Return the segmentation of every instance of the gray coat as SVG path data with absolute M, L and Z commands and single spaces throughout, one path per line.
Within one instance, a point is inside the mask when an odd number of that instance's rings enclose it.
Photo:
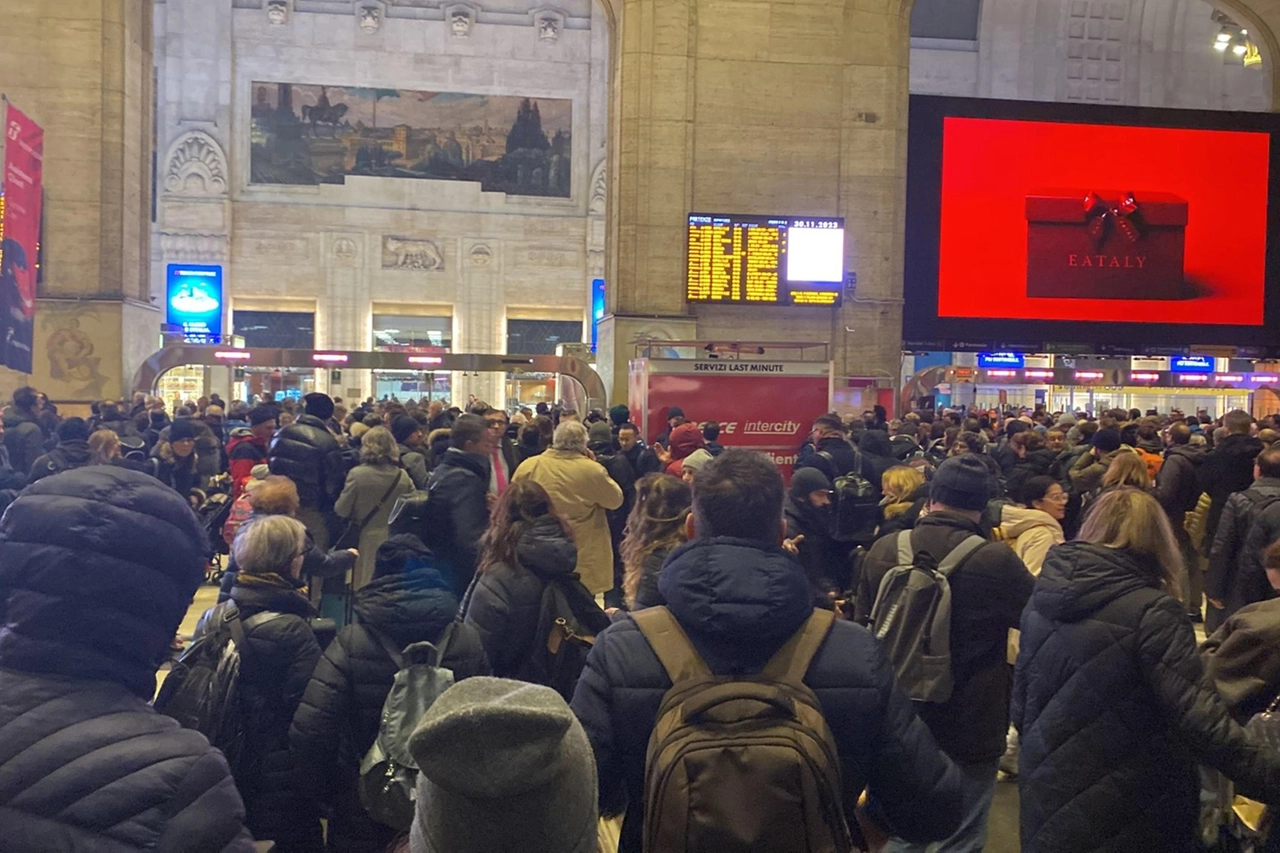
M 390 463 L 377 464 L 360 464 L 348 473 L 344 488 L 335 505 L 335 511 L 338 516 L 358 523 L 373 514 L 361 530 L 357 549 L 359 553 L 353 587 L 359 589 L 373 577 L 377 548 L 387 539 L 389 515 L 398 497 L 407 496 L 415 491 L 412 479 L 405 470 Z
M 427 488 L 430 473 L 427 466 L 425 456 L 421 453 L 400 442 L 399 447 L 401 464 L 409 475 L 415 487 L 421 491 Z

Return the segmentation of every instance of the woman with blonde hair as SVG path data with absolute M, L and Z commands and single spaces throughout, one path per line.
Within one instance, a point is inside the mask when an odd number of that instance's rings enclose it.
M 692 505 L 692 493 L 688 483 L 669 475 L 654 472 L 642 478 L 635 485 L 636 500 L 628 518 L 620 550 L 624 569 L 623 590 L 628 610 L 636 610 L 666 604 L 658 588 L 658 578 L 665 560 L 669 553 L 687 541 L 686 524 Z
M 1152 485 L 1146 462 L 1137 452 L 1119 453 L 1113 460 L 1102 479 L 1102 489 L 1108 489 L 1121 486 L 1129 486 L 1145 490 L 1150 489 Z
M 923 472 L 914 466 L 897 465 L 885 471 L 881 479 L 883 520 L 876 531 L 877 538 L 906 530 L 913 529 L 928 504 L 928 482 Z
M 116 433 L 109 429 L 100 429 L 90 435 L 88 442 L 90 454 L 90 465 L 103 465 L 112 464 L 122 457 L 120 438 Z
M 1210 765 L 1236 781 L 1241 794 L 1269 803 L 1280 799 L 1280 754 L 1250 741 L 1205 676 L 1193 629 L 1177 596 L 1181 556 L 1166 515 L 1154 497 L 1137 487 L 1119 486 L 1100 495 L 1076 540 L 1050 550 L 1022 619 L 1021 647 L 1015 672 L 1012 718 L 1020 733 L 1021 842 L 1023 851 L 1145 850 L 1188 851 L 1196 848 L 1199 789 L 1197 762 Z

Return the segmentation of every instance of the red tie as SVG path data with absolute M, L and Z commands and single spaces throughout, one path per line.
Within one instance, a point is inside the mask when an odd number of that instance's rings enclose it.
M 507 487 L 507 479 L 501 457 L 499 448 L 495 447 L 491 449 L 492 461 L 495 473 L 498 494 L 502 494 Z

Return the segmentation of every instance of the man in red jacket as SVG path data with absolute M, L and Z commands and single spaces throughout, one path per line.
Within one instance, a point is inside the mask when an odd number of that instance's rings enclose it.
M 250 426 L 248 431 L 238 429 L 228 445 L 229 469 L 233 482 L 233 501 L 241 495 L 256 465 L 267 463 L 267 446 L 276 428 L 276 414 L 270 407 L 258 406 L 251 410 L 248 415 Z

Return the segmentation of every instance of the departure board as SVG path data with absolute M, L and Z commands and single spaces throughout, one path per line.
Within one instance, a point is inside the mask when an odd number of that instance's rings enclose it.
M 844 276 L 844 221 L 840 218 L 824 217 L 741 216 L 714 214 L 690 214 L 688 222 L 688 260 L 686 297 L 689 302 L 717 303 L 839 306 Z

